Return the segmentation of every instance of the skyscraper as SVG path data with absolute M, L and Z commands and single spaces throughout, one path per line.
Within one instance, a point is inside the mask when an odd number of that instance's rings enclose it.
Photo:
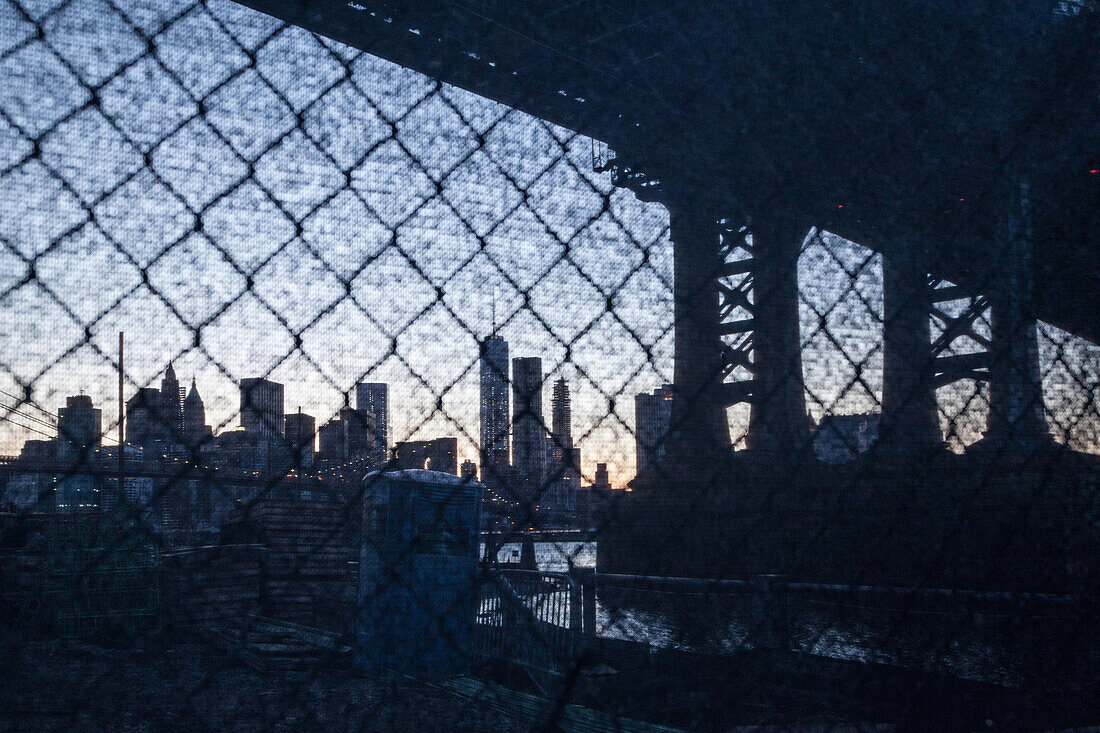
M 564 378 L 559 378 L 554 385 L 552 397 L 552 431 L 551 431 L 553 451 L 552 457 L 560 461 L 572 448 L 571 421 L 571 404 L 569 388 Z
M 356 409 L 362 411 L 369 411 L 374 415 L 375 429 L 375 448 L 372 456 L 372 463 L 380 468 L 385 462 L 389 452 L 388 409 L 388 385 L 384 383 L 361 383 L 356 386 Z
M 93 452 L 100 447 L 102 436 L 101 410 L 94 408 L 90 395 L 80 395 L 67 397 L 66 407 L 59 409 L 57 422 L 58 438 L 57 456 L 60 460 L 79 467 L 91 461 Z M 56 485 L 55 504 L 57 511 L 66 512 L 93 510 L 98 506 L 99 500 L 96 479 L 90 474 L 67 467 L 65 474 L 59 477 Z
M 636 395 L 635 401 L 636 415 L 636 458 L 638 475 L 654 470 L 663 459 L 671 421 L 673 392 L 672 385 L 666 384 L 652 392 Z
M 145 447 L 158 440 L 161 434 L 159 416 L 161 403 L 160 398 L 160 393 L 157 389 L 149 387 L 140 388 L 126 403 L 126 440 L 130 445 Z
M 498 480 L 501 473 L 510 463 L 509 438 L 510 429 L 509 408 L 509 353 L 507 341 L 498 336 L 490 336 L 482 342 L 480 361 L 480 430 L 482 478 L 486 481 Z
M 102 438 L 101 417 L 101 410 L 94 408 L 91 397 L 86 395 L 67 396 L 66 406 L 58 410 L 57 428 L 58 432 L 58 457 L 63 460 L 79 460 L 85 458 L 90 451 L 100 447 Z
M 271 438 L 282 435 L 284 430 L 284 393 L 283 385 L 263 378 L 246 378 L 241 380 L 241 395 L 240 410 L 242 427 L 247 432 Z
M 521 478 L 528 484 L 528 488 L 537 491 L 541 490 L 546 468 L 546 432 L 543 417 L 542 397 L 543 377 L 541 359 L 537 357 L 522 357 L 513 359 L 513 449 L 514 465 Z
M 377 439 L 376 418 L 372 411 L 365 409 L 344 408 L 340 413 L 340 419 L 344 427 L 345 456 L 349 460 L 367 460 L 373 468 L 379 466 L 373 462 L 377 454 Z
M 157 416 L 161 424 L 159 432 L 162 440 L 166 443 L 179 443 L 183 435 L 183 401 L 182 392 L 172 364 L 170 362 L 161 383 L 160 396 L 160 402 Z
M 196 383 L 193 377 L 191 388 L 183 402 L 183 434 L 184 444 L 191 449 L 196 449 L 208 443 L 212 436 L 211 428 L 205 423 L 205 410 L 203 401 L 197 389 Z
M 564 524 L 576 518 L 577 502 L 577 491 L 580 487 L 581 476 L 579 471 L 580 459 L 579 450 L 573 447 L 570 390 L 564 378 L 560 378 L 553 384 L 551 432 L 547 442 L 547 466 L 546 470 L 547 490 L 540 499 L 539 506 L 545 508 L 550 520 Z
M 300 412 L 300 407 L 298 412 L 287 414 L 285 418 L 285 437 L 288 445 L 291 449 L 295 467 L 302 468 L 312 468 L 316 430 L 316 421 L 314 417 Z
M 334 462 L 343 462 L 347 458 L 344 423 L 337 417 L 325 424 L 319 429 L 319 442 L 318 459 Z

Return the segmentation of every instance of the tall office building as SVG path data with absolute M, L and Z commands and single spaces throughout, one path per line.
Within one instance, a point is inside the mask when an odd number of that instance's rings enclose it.
M 569 388 L 564 378 L 560 378 L 554 385 L 552 396 L 552 415 L 551 444 L 553 448 L 552 458 L 561 461 L 572 450 L 571 419 L 571 404 Z
M 361 383 L 356 386 L 356 408 L 361 411 L 365 410 L 373 414 L 375 426 L 375 448 L 372 457 L 373 464 L 380 467 L 385 463 L 389 453 L 388 408 L 388 385 L 384 383 Z
M 563 377 L 554 384 L 552 399 L 552 425 L 550 438 L 548 444 L 548 457 L 551 475 L 563 481 L 569 486 L 580 487 L 580 450 L 573 445 L 571 418 L 571 401 L 569 387 Z
M 345 408 L 340 411 L 340 420 L 344 427 L 345 454 L 348 460 L 367 460 L 373 468 L 379 465 L 374 463 L 377 453 L 377 436 L 376 419 L 372 410 Z
M 361 410 L 345 407 L 331 420 L 320 428 L 318 459 L 333 462 L 356 461 L 367 461 L 369 468 L 379 467 L 372 461 L 376 448 L 376 431 L 374 414 L 368 410 Z
M 537 357 L 523 357 L 513 359 L 513 456 L 515 469 L 531 490 L 541 491 L 545 474 L 547 437 L 543 417 L 542 398 L 543 376 L 541 359 Z
M 65 408 L 59 408 L 57 423 L 58 436 L 57 455 L 59 460 L 79 466 L 92 460 L 92 452 L 100 448 L 102 436 L 101 410 L 93 408 L 91 397 L 86 395 L 68 396 Z M 71 512 L 93 510 L 99 506 L 99 494 L 96 480 L 91 474 L 67 468 L 65 474 L 57 478 L 55 498 L 55 509 L 60 512 Z
M 495 481 L 505 472 L 510 463 L 509 438 L 510 429 L 509 406 L 509 353 L 507 341 L 498 336 L 491 336 L 483 341 L 480 359 L 480 429 L 482 477 L 484 481 Z
M 58 457 L 63 460 L 79 460 L 101 446 L 102 432 L 101 410 L 94 408 L 91 397 L 86 395 L 67 396 L 66 406 L 58 410 L 57 426 L 58 434 Z
M 547 441 L 546 489 L 539 501 L 540 511 L 544 509 L 549 520 L 563 526 L 577 518 L 577 493 L 581 485 L 580 464 L 580 451 L 573 446 L 571 419 L 571 403 L 569 387 L 563 377 L 554 383 L 551 404 L 551 432 Z
M 312 468 L 316 430 L 316 421 L 314 417 L 299 411 L 287 414 L 285 418 L 285 438 L 290 449 L 296 466 L 302 468 Z
M 193 378 L 191 387 L 183 403 L 183 435 L 184 443 L 188 448 L 195 449 L 209 443 L 212 436 L 211 428 L 205 423 L 205 410 L 203 401 L 197 389 L 196 383 Z
M 136 446 L 148 446 L 159 439 L 161 434 L 160 428 L 161 424 L 159 417 L 161 404 L 159 391 L 155 388 L 145 387 L 140 389 L 126 402 L 126 416 L 125 435 L 127 443 Z
M 241 396 L 240 409 L 242 426 L 246 432 L 272 438 L 283 435 L 284 427 L 284 385 L 262 378 L 247 378 L 241 380 Z
M 186 433 L 183 395 L 172 364 L 169 364 L 161 381 L 160 389 L 149 387 L 139 388 L 138 392 L 127 401 L 126 441 L 132 445 L 150 448 L 155 444 L 161 445 L 160 451 L 171 445 L 186 444 Z
M 158 416 L 161 422 L 161 439 L 165 442 L 179 443 L 183 433 L 183 395 L 173 366 L 170 362 L 161 383 L 159 412 Z
M 334 462 L 342 462 L 347 459 L 344 423 L 338 418 L 323 425 L 319 431 L 319 442 L 318 459 Z
M 656 469 L 663 459 L 671 421 L 673 392 L 672 385 L 666 384 L 652 392 L 636 395 L 635 401 L 636 415 L 636 451 L 637 473 L 642 474 Z

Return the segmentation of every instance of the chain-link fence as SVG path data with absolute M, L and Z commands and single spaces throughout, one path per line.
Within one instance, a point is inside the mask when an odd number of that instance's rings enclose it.
M 365 3 L 316 10 L 271 3 L 276 18 L 228 1 L 0 0 L 0 520 L 4 653 L 16 675 L 2 709 L 12 727 L 104 728 L 607 729 L 789 727 L 1042 728 L 1096 723 L 1100 348 L 1089 315 L 1055 284 L 1095 285 L 1096 151 L 1056 175 L 1014 153 L 1046 120 L 1038 111 L 1005 146 L 1014 163 L 927 216 L 942 223 L 972 195 L 991 211 L 993 249 L 975 248 L 960 224 L 954 249 L 909 226 L 914 242 L 888 245 L 841 197 L 827 218 L 770 216 L 724 191 L 714 206 L 706 185 L 670 182 L 670 152 L 654 170 L 595 134 L 589 110 L 572 130 L 528 113 L 595 102 L 567 89 L 517 102 L 512 78 L 540 78 L 543 49 L 569 9 L 533 8 L 514 43 L 535 55 L 521 68 L 440 39 L 417 72 L 415 44 L 468 17 L 492 24 L 502 9 L 456 6 L 442 15 Z M 1063 108 L 1068 91 L 1086 88 L 1095 63 L 1093 8 L 1067 2 L 1044 12 L 1061 44 L 1059 81 L 1025 109 Z M 594 43 L 639 44 L 678 30 L 636 9 L 598 3 L 582 11 Z M 683 100 L 636 88 L 657 119 L 694 115 L 698 89 L 730 82 L 716 76 L 683 82 Z M 365 51 L 300 27 L 353 11 L 363 16 Z M 1089 121 L 1052 130 L 1049 137 L 1097 137 Z M 878 160 L 852 158 L 853 178 L 881 176 Z M 811 148 L 841 127 L 801 130 Z M 799 171 L 767 173 L 800 192 Z M 583 69 L 588 51 L 573 49 L 560 62 Z M 603 70 L 604 83 L 630 90 L 634 82 Z M 666 148 L 691 148 L 696 136 L 669 136 Z M 1063 216 L 1034 213 L 1061 196 Z M 744 165 L 775 162 L 751 150 Z M 860 244 L 834 232 L 870 232 Z M 928 99 L 960 101 L 939 88 Z

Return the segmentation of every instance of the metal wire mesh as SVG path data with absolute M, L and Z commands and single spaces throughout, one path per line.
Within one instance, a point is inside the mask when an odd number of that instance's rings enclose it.
M 455 728 L 643 726 L 632 717 L 697 728 L 800 721 L 929 724 L 928 709 L 973 698 L 996 710 L 1009 686 L 1046 690 L 1051 677 L 1073 691 L 1034 704 L 1073 707 L 1095 690 L 1095 571 L 1100 349 L 1086 339 L 1040 321 L 1033 341 L 1047 442 L 1014 476 L 968 463 L 990 422 L 998 311 L 990 293 L 938 276 L 942 261 L 923 261 L 930 347 L 968 367 L 961 380 L 936 372 L 934 417 L 945 448 L 928 462 L 945 466 L 927 497 L 900 475 L 927 470 L 911 455 L 896 474 L 875 463 L 886 402 L 886 336 L 893 312 L 884 255 L 817 226 L 804 229 L 790 268 L 797 283 L 796 362 L 784 364 L 772 385 L 796 384 L 811 443 L 772 477 L 752 461 L 753 405 L 771 398 L 761 392 L 720 412 L 733 450 L 710 462 L 724 477 L 654 494 L 654 482 L 677 482 L 674 409 L 699 398 L 674 385 L 676 224 L 604 143 L 226 0 L 175 3 L 0 0 L 0 437 L 7 649 L 29 669 L 4 706 L 15 724 L 77 726 Z M 442 684 L 342 675 L 364 620 L 360 578 L 368 551 L 378 553 L 379 597 L 398 585 L 429 624 L 411 634 L 456 652 L 470 673 Z M 711 216 L 706 234 L 721 257 L 711 307 L 721 312 L 724 385 L 745 385 L 762 364 L 749 320 L 772 295 L 754 262 L 763 261 L 764 225 Z M 385 500 L 363 507 L 382 471 L 429 468 L 485 485 L 473 541 L 443 519 L 460 488 L 437 500 L 406 544 L 391 544 Z M 478 558 L 478 591 L 452 596 L 400 569 L 417 557 Z M 745 677 L 746 652 L 789 652 L 775 676 Z M 840 674 L 853 698 L 841 703 L 812 683 Z M 744 695 L 710 710 L 707 694 L 740 684 Z M 883 668 L 900 670 L 886 693 L 865 683 Z M 905 583 L 886 566 L 897 556 L 914 560 Z M 452 619 L 468 619 L 478 643 L 466 644 Z M 1038 558 L 1013 583 L 1019 557 Z M 969 537 L 987 554 L 964 558 Z M 980 563 L 1003 553 L 1003 572 Z

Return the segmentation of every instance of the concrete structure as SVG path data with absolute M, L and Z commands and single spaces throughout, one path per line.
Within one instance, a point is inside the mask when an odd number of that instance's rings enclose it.
M 398 442 L 395 447 L 395 461 L 397 469 L 424 470 L 445 473 L 453 476 L 458 474 L 457 455 L 457 438 L 448 437 L 429 440 Z
M 674 391 L 672 385 L 666 384 L 650 393 L 638 394 L 635 398 L 635 433 L 637 472 L 640 475 L 649 473 L 659 467 L 664 459 L 672 417 L 672 404 Z
M 478 553 L 482 488 L 477 483 L 434 471 L 406 470 L 369 474 L 363 481 L 362 539 L 360 544 L 356 639 L 354 657 L 355 666 L 370 672 L 394 671 L 422 678 L 440 678 L 462 673 L 470 668 L 474 650 L 472 626 L 475 614 L 477 557 Z
M 356 385 L 356 410 L 367 411 L 373 414 L 375 422 L 375 448 L 371 457 L 372 464 L 380 468 L 386 461 L 389 454 L 388 385 L 384 383 L 361 383 Z
M 240 387 L 241 398 L 240 405 L 241 426 L 245 431 L 272 439 L 283 434 L 284 426 L 284 389 L 282 384 L 263 378 L 247 378 L 241 380 Z
M 480 459 L 483 480 L 493 484 L 501 483 L 498 475 L 511 461 L 509 438 L 511 430 L 509 406 L 509 353 L 507 341 L 498 336 L 491 336 L 482 341 L 479 366 L 480 370 Z

